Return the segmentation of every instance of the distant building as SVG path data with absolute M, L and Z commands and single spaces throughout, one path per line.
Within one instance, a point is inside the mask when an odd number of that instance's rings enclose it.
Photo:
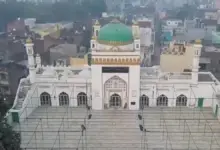
M 58 65 L 59 64 L 64 66 L 74 64 L 74 62 L 77 62 L 72 58 L 79 58 L 84 59 L 84 55 L 86 54 L 86 49 L 81 47 L 81 48 L 74 44 L 61 44 L 55 47 L 51 48 L 50 49 L 50 64 L 54 65 Z
M 194 56 L 195 55 L 193 50 L 194 48 L 193 44 L 188 43 L 184 42 L 174 41 L 170 43 L 168 47 L 163 50 L 160 59 L 160 65 L 162 70 L 166 72 L 184 72 L 185 70 L 192 71 L 193 62 Z
M 186 29 L 185 30 L 184 22 L 182 20 L 176 19 L 165 19 L 167 20 L 163 20 L 162 25 L 162 43 L 166 45 L 170 43 L 168 42 L 171 42 L 174 36 L 185 33 Z

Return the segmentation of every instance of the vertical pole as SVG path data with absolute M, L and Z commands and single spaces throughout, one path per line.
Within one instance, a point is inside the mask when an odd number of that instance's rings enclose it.
M 167 150 L 167 146 L 168 140 L 167 142 L 168 138 L 168 133 L 167 131 L 166 143 L 166 150 Z
M 36 131 L 35 131 L 34 135 L 35 133 L 35 144 L 36 150 L 38 149 L 37 146 L 37 142 Z
M 83 140 L 84 136 L 84 133 L 83 132 L 84 132 L 82 128 L 82 149 L 83 150 L 84 150 L 84 138 Z
M 143 150 L 143 131 L 141 131 L 141 150 Z
M 199 129 L 200 121 L 200 117 L 201 109 L 199 107 L 199 113 L 198 126 L 198 131 Z
M 59 144 L 59 150 L 61 150 L 60 147 L 60 131 L 58 131 Z
M 184 127 L 183 136 L 183 140 L 184 140 L 185 128 L 186 120 L 184 120 Z
M 46 114 L 47 118 L 47 128 L 49 126 L 48 121 L 48 108 L 46 106 L 46 112 L 47 116 Z
M 142 117 L 143 123 L 142 124 L 144 129 L 143 130 L 143 137 L 144 135 L 143 139 L 144 149 L 145 150 L 145 138 L 146 134 L 145 129 L 145 124 L 143 115 L 143 111 L 144 107 L 142 105 L 142 111 L 141 109 L 142 113 Z
M 205 123 L 204 128 L 204 137 L 205 135 L 206 125 L 206 121 Z
M 188 145 L 188 150 L 190 150 L 190 132 L 189 132 Z
M 64 125 L 66 124 L 63 123 L 63 126 L 62 124 L 63 128 L 64 139 L 65 141 L 65 136 Z M 65 118 L 63 118 L 63 121 L 64 123 L 65 122 Z
M 68 115 L 67 116 L 67 120 L 68 130 L 69 128 L 69 106 L 67 106 Z
M 26 116 L 25 117 L 27 125 L 28 125 L 28 121 L 27 112 L 27 107 L 25 107 L 25 112 Z
M 72 107 L 71 109 L 71 120 L 72 118 Z M 74 99 L 74 98 L 73 97 L 73 99 Z
M 144 134 L 144 150 L 145 150 L 145 146 L 146 142 L 145 144 L 146 132 L 144 131 L 143 130 Z
M 164 125 L 165 123 L 163 119 L 163 121 L 163 140 L 164 138 Z
M 41 123 L 41 127 L 42 137 L 42 141 L 44 139 L 43 136 L 43 130 L 42 123 L 42 119 L 40 118 Z
M 87 137 L 86 133 L 87 131 L 85 131 L 85 146 L 86 150 L 87 150 Z M 87 130 L 87 126 L 86 117 L 84 120 L 85 127 L 86 125 L 86 130 Z M 88 112 L 88 110 L 86 111 Z M 87 113 L 87 114 L 88 114 L 89 113 Z M 87 116 L 88 118 L 88 115 Z
M 212 150 L 212 146 L 214 133 L 212 131 L 211 141 L 210 146 L 210 150 Z

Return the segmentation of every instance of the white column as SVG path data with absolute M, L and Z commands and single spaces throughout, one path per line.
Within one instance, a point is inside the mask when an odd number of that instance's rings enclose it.
M 33 83 L 35 82 L 35 77 L 36 73 L 35 64 L 34 55 L 33 57 L 34 53 L 33 48 L 34 44 L 33 44 L 31 39 L 27 39 L 26 41 L 25 48 L 26 46 L 26 50 L 28 57 L 28 64 L 29 72 L 30 82 Z
M 139 109 L 139 105 L 140 91 L 140 65 L 136 65 L 134 66 L 130 66 L 129 69 L 129 103 L 128 105 L 130 110 L 137 110 Z
M 193 84 L 197 84 L 198 83 L 198 79 L 199 65 L 199 60 L 201 52 L 202 45 L 199 43 L 195 43 L 193 46 L 194 53 L 192 65 L 192 80 Z
M 36 57 L 36 63 L 37 67 L 41 67 L 41 58 L 39 54 L 37 54 Z
M 93 65 L 92 63 L 91 67 L 92 75 L 92 109 L 97 110 L 102 110 L 104 105 L 103 102 L 104 101 L 103 94 L 102 89 L 103 91 L 102 70 L 102 66 L 100 65 Z
M 99 21 L 97 19 L 93 27 L 93 35 L 96 39 L 98 37 L 98 33 L 99 33 L 101 27 Z

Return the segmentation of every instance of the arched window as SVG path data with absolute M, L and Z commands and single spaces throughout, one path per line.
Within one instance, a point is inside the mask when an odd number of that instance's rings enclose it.
M 187 97 L 185 95 L 181 94 L 181 95 L 177 97 L 176 102 L 176 106 L 187 106 Z
M 43 92 L 40 96 L 41 107 L 42 106 L 51 106 L 51 98 L 49 93 L 45 92 Z
M 142 95 L 140 98 L 140 108 L 144 108 L 149 106 L 149 97 L 145 95 Z
M 163 94 L 161 95 L 157 98 L 157 106 L 168 106 L 168 98 L 164 95 Z
M 87 104 L 87 96 L 84 92 L 80 92 L 77 96 L 77 102 L 78 106 L 86 106 Z
M 63 92 L 59 94 L 59 106 L 69 106 L 69 97 L 67 93 Z

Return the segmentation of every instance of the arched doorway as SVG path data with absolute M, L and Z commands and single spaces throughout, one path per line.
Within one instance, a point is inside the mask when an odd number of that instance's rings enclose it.
M 41 106 L 51 106 L 51 97 L 49 93 L 45 92 L 43 92 L 40 96 L 40 100 Z
M 178 96 L 176 100 L 176 106 L 187 106 L 187 97 L 184 95 L 182 94 Z
M 63 92 L 59 94 L 59 106 L 69 106 L 69 97 L 67 93 Z
M 157 106 L 168 106 L 168 100 L 167 96 L 166 96 L 162 94 L 163 95 L 160 95 L 157 99 Z
M 142 95 L 140 98 L 140 108 L 145 108 L 149 106 L 149 97 L 145 95 Z
M 115 94 L 111 95 L 109 103 L 109 107 L 112 108 L 120 108 L 122 104 L 121 99 L 121 98 L 118 94 Z
M 77 102 L 78 106 L 84 107 L 87 106 L 87 96 L 84 92 L 80 92 L 77 96 Z
M 118 76 L 114 76 L 112 77 L 105 82 L 104 87 L 104 106 L 105 108 L 109 106 L 109 107 L 113 105 L 110 105 L 110 101 L 112 102 L 115 103 L 112 101 L 116 101 L 114 100 L 110 100 L 113 99 L 120 99 L 120 107 L 124 105 L 124 106 L 128 103 L 127 98 L 128 100 L 127 84 L 125 80 L 124 80 Z M 114 94 L 116 94 L 116 92 L 119 97 L 118 97 Z

